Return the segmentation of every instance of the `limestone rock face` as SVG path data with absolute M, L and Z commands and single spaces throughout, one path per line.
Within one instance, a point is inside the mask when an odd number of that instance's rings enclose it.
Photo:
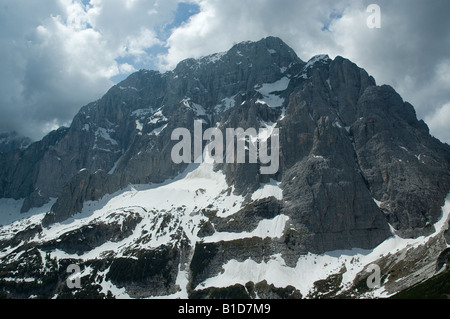
M 194 135 L 194 120 L 202 120 L 204 128 L 279 128 L 280 160 L 278 173 L 269 176 L 260 174 L 261 163 L 224 163 L 216 165 L 216 170 L 222 170 L 235 194 L 250 197 L 263 184 L 275 179 L 283 191 L 283 199 L 276 204 L 276 213 L 288 216 L 293 227 L 302 230 L 302 235 L 289 238 L 297 253 L 308 251 L 319 252 L 356 247 L 372 248 L 391 235 L 389 224 L 403 237 L 416 237 L 433 232 L 433 225 L 440 216 L 440 209 L 450 188 L 450 149 L 430 135 L 425 122 L 418 121 L 413 107 L 405 101 L 389 86 L 377 86 L 375 81 L 367 72 L 343 57 L 332 59 L 325 55 L 316 56 L 307 62 L 302 61 L 291 48 L 278 38 L 270 37 L 260 41 L 237 44 L 227 52 L 183 61 L 172 71 L 164 73 L 141 70 L 109 90 L 101 99 L 83 107 L 74 119 L 70 128 L 62 128 L 23 150 L 16 150 L 0 155 L 0 197 L 20 199 L 25 198 L 22 211 L 41 206 L 56 197 L 56 203 L 44 221 L 44 226 L 63 221 L 82 211 L 85 201 L 94 201 L 134 184 L 160 183 L 177 176 L 186 169 L 187 164 L 175 164 L 171 159 L 172 148 L 177 142 L 170 137 L 175 128 L 186 128 Z
M 180 62 L 174 70 L 164 73 L 141 70 L 112 88 L 100 99 L 81 108 L 69 128 L 62 128 L 23 149 L 17 148 L 0 154 L 0 197 L 3 208 L 9 201 L 25 212 L 55 200 L 53 206 L 39 215 L 0 227 L 0 297 L 27 298 L 31 296 L 68 298 L 99 297 L 251 298 L 354 297 L 369 293 L 365 284 L 367 277 L 365 260 L 374 261 L 381 269 L 385 292 L 395 293 L 430 278 L 448 267 L 449 223 L 440 221 L 442 208 L 450 189 L 450 147 L 432 137 L 426 124 L 417 119 L 413 106 L 406 102 L 389 86 L 379 86 L 367 72 L 343 57 L 315 56 L 305 63 L 281 39 L 270 37 L 260 41 L 239 43 L 226 52 Z M 172 159 L 172 150 L 179 141 L 171 139 L 176 128 L 187 128 L 193 146 L 199 120 L 204 132 L 207 128 L 256 130 L 258 141 L 267 139 L 268 154 L 279 155 L 278 171 L 268 175 L 260 173 L 265 164 L 259 156 L 255 162 L 235 163 L 195 164 L 195 154 L 189 154 L 191 163 L 176 164 Z M 72 292 L 64 284 L 67 266 L 75 262 L 81 265 L 83 288 Z M 275 136 L 268 137 L 276 128 L 279 133 L 279 151 L 274 147 Z M 394 233 L 397 237 L 394 245 L 382 246 Z M 244 141 L 249 150 L 256 136 Z M 202 140 L 202 148 L 210 141 Z

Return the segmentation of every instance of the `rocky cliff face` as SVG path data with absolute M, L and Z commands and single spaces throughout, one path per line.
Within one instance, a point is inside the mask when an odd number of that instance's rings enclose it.
M 69 128 L 62 128 L 27 148 L 0 155 L 0 197 L 23 199 L 22 212 L 44 205 L 52 198 L 58 198 L 51 210 L 42 217 L 27 238 L 41 252 L 53 253 L 61 250 L 70 255 L 94 255 L 104 260 L 103 265 L 84 263 L 102 273 L 102 278 L 138 297 L 175 294 L 181 285 L 194 295 L 210 280 L 235 263 L 245 264 L 251 261 L 262 264 L 281 259 L 286 266 L 295 268 L 306 255 L 349 249 L 373 249 L 394 234 L 406 239 L 435 234 L 446 196 L 450 190 L 450 148 L 431 136 L 425 123 L 418 120 L 413 107 L 388 86 L 379 86 L 367 72 L 345 58 L 319 55 L 304 63 L 281 39 L 270 37 L 257 42 L 239 43 L 227 52 L 183 61 L 172 71 L 165 73 L 141 70 L 109 90 L 103 98 L 82 108 Z M 272 175 L 261 175 L 261 163 L 224 163 L 206 167 L 173 163 L 170 152 L 176 143 L 170 137 L 175 128 L 186 128 L 194 135 L 194 120 L 202 120 L 204 129 L 216 127 L 224 131 L 228 128 L 279 129 L 280 152 L 278 172 Z M 78 233 L 71 230 L 63 237 L 54 237 L 52 229 L 101 211 L 99 220 L 86 220 Z M 272 296 L 286 294 L 263 279 L 250 289 Z M 148 275 L 130 278 L 121 276 L 122 269 L 139 269 Z M 5 237 L 2 246 L 12 248 L 22 237 Z M 105 247 L 108 242 L 123 243 L 120 253 Z M 224 291 L 206 290 L 200 293 L 211 297 Z M 159 259 L 158 267 L 149 267 L 148 258 Z M 303 295 L 293 285 L 290 294 Z M 183 286 L 179 281 L 186 275 L 188 283 Z M 119 229 L 125 229 L 122 237 L 114 234 Z M 124 203 L 110 204 L 123 197 Z M 88 241 L 81 248 L 78 239 Z M 142 287 L 153 286 L 151 293 Z M 148 199 L 136 200 L 147 193 Z M 132 216 L 125 221 L 118 216 Z

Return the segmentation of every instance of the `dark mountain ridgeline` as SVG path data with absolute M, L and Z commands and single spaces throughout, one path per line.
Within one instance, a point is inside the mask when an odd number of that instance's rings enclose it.
M 273 179 L 281 182 L 284 198 L 279 204 L 281 213 L 290 217 L 291 223 L 304 232 L 290 238 L 294 257 L 306 252 L 320 253 L 338 249 L 373 248 L 391 235 L 389 224 L 403 237 L 416 237 L 433 232 L 433 225 L 440 217 L 440 210 L 450 189 L 450 148 L 432 137 L 425 122 L 418 120 L 413 107 L 405 101 L 389 86 L 377 86 L 375 81 L 367 72 L 343 57 L 316 56 L 307 62 L 302 61 L 291 48 L 278 38 L 270 37 L 260 41 L 237 44 L 227 52 L 206 57 L 182 61 L 174 70 L 164 73 L 141 70 L 112 88 L 100 99 L 82 108 L 73 121 L 71 127 L 58 130 L 23 150 L 17 150 L 0 155 L 0 197 L 25 199 L 22 211 L 42 205 L 54 197 L 59 199 L 44 220 L 44 227 L 63 221 L 80 212 L 85 202 L 97 200 L 132 184 L 160 183 L 181 173 L 187 166 L 172 163 L 170 155 L 175 142 L 171 140 L 171 131 L 182 126 L 193 132 L 194 119 L 204 119 L 204 127 L 237 128 L 263 127 L 264 123 L 276 123 L 280 131 L 280 170 L 273 176 L 259 175 L 259 164 L 217 164 L 238 195 L 252 194 L 261 184 Z M 282 105 L 268 105 L 263 86 L 281 81 L 288 83 L 279 92 L 268 92 L 282 101 Z

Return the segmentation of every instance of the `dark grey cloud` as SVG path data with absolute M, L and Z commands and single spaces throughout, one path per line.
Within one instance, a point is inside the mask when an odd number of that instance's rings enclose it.
M 14 1 L 2 0 L 0 6 L 0 67 L 2 71 L 0 78 L 0 111 L 4 116 L 0 117 L 0 131 L 10 131 L 14 130 L 34 139 L 39 139 L 50 130 L 62 125 L 69 123 L 75 112 L 81 105 L 99 94 L 99 89 L 107 89 L 109 82 L 102 86 L 95 82 L 96 88 L 89 88 L 84 85 L 86 79 L 76 74 L 67 74 L 70 64 L 61 44 L 62 34 L 56 34 L 54 29 L 57 25 L 55 17 L 64 15 L 64 7 L 56 1 L 32 1 L 22 0 Z
M 99 98 L 114 84 L 112 80 L 115 76 L 128 74 L 136 70 L 132 64 L 145 62 L 147 50 L 153 46 L 162 44 L 156 35 L 155 29 L 173 18 L 177 6 L 178 0 L 149 0 L 145 1 L 127 0 L 48 0 L 44 1 L 30 0 L 0 0 L 0 84 L 0 112 L 4 115 L 0 119 L 0 131 L 9 131 L 13 130 L 37 140 L 50 131 L 62 125 L 69 125 L 73 117 L 82 106 Z
M 445 0 L 424 1 L 420 0 L 410 0 L 408 1 L 379 1 L 382 12 L 382 28 L 377 30 L 378 34 L 370 42 L 362 40 L 361 44 L 367 47 L 363 55 L 356 53 L 359 59 L 377 74 L 380 80 L 387 82 L 398 88 L 399 91 L 414 102 L 419 113 L 423 116 L 427 114 L 429 107 L 433 108 L 439 105 L 443 105 L 442 101 L 449 101 L 449 83 L 443 83 L 439 77 L 439 66 L 448 62 L 450 46 L 450 21 L 447 16 L 450 11 L 450 2 Z
M 420 0 L 400 1 L 389 1 L 385 0 L 379 2 L 382 12 L 382 28 L 375 31 L 376 35 L 369 41 L 361 39 L 360 43 L 368 48 L 362 52 L 354 51 L 355 59 L 368 69 L 377 78 L 378 82 L 392 85 L 403 97 L 414 105 L 419 118 L 423 119 L 430 125 L 432 134 L 450 144 L 450 135 L 447 129 L 440 125 L 436 118 L 450 120 L 450 114 L 446 106 L 450 101 L 450 28 L 450 21 L 447 16 L 450 11 L 450 2 L 445 0 L 424 1 Z
M 43 8 L 40 1 L 28 1 L 24 0 L 12 1 L 1 0 L 0 3 L 0 69 L 2 70 L 0 78 L 0 110 L 2 115 L 0 118 L 0 130 L 17 130 L 22 131 L 23 122 L 26 117 L 25 113 L 29 111 L 25 106 L 22 94 L 25 66 L 27 63 L 27 52 L 29 49 L 29 42 L 36 26 L 44 19 L 48 16 L 48 9 L 56 12 L 57 7 L 49 4 L 49 7 Z

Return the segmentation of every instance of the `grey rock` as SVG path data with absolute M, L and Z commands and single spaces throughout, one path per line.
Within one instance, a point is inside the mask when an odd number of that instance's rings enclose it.
M 281 208 L 281 204 L 275 197 L 270 197 L 246 205 L 245 207 L 235 214 L 226 218 L 220 218 L 214 217 L 209 219 L 214 226 L 215 231 L 220 232 L 237 233 L 246 232 L 250 232 L 257 228 L 259 222 L 265 219 L 272 219 L 280 215 Z
M 260 164 L 221 164 L 215 168 L 224 172 L 228 183 L 233 186 L 237 194 L 247 196 L 272 178 L 281 182 L 285 197 L 278 213 L 289 215 L 296 238 L 291 234 L 290 243 L 297 254 L 355 247 L 368 248 L 374 247 L 390 235 L 389 224 L 402 236 L 413 237 L 433 232 L 432 224 L 440 217 L 440 209 L 450 188 L 450 148 L 430 136 L 428 128 L 423 121 L 418 121 L 413 107 L 388 86 L 377 86 L 375 80 L 364 70 L 345 58 L 318 56 L 305 63 L 298 58 L 293 50 L 277 38 L 271 37 L 259 41 L 237 44 L 226 53 L 182 61 L 173 71 L 163 73 L 141 70 L 109 90 L 103 98 L 82 108 L 70 127 L 53 133 L 24 150 L 17 150 L 0 156 L 0 197 L 26 198 L 22 211 L 45 204 L 52 197 L 59 198 L 44 221 L 45 227 L 81 212 L 85 200 L 96 200 L 132 184 L 160 183 L 181 173 L 188 165 L 175 165 L 171 160 L 171 151 L 176 142 L 171 140 L 171 132 L 178 127 L 186 127 L 192 132 L 194 119 L 204 120 L 204 130 L 219 123 L 219 128 L 260 128 L 262 122 L 274 122 L 280 130 L 280 170 L 273 177 L 259 174 Z M 273 108 L 258 102 L 262 97 L 258 90 L 263 83 L 273 83 L 284 77 L 290 78 L 288 89 L 276 93 L 285 100 L 281 107 Z M 374 200 L 381 203 L 379 208 Z
M 260 41 L 241 43 L 224 53 L 183 61 L 172 71 L 164 73 L 141 70 L 112 88 L 99 100 L 83 107 L 74 119 L 70 128 L 63 128 L 22 150 L 18 149 L 0 155 L 0 197 L 25 198 L 22 211 L 45 204 L 52 196 L 58 199 L 41 224 L 26 228 L 8 240 L 0 242 L 0 249 L 15 246 L 27 251 L 19 258 L 42 268 L 39 258 L 26 257 L 33 241 L 57 222 L 63 222 L 82 212 L 86 202 L 99 200 L 108 194 L 112 196 L 132 184 L 160 183 L 185 171 L 187 164 L 173 164 L 170 153 L 176 142 L 171 140 L 171 131 L 182 126 L 193 133 L 195 120 L 203 120 L 203 128 L 259 128 L 267 123 L 275 123 L 280 131 L 280 169 L 275 175 L 260 175 L 261 164 L 216 164 L 215 169 L 223 172 L 229 185 L 228 192 L 234 191 L 245 198 L 244 206 L 234 215 L 223 218 L 210 207 L 188 213 L 182 203 L 171 211 L 143 211 L 155 215 L 148 230 L 118 258 L 113 251 L 102 252 L 101 260 L 89 261 L 95 270 L 89 279 L 94 285 L 105 279 L 137 298 L 169 295 L 179 291 L 176 281 L 180 269 L 189 273 L 188 295 L 193 296 L 212 296 L 236 290 L 270 298 L 288 293 L 299 294 L 293 287 L 280 291 L 264 283 L 238 285 L 220 290 L 210 289 L 194 291 L 204 280 L 221 274 L 224 265 L 231 260 L 242 262 L 250 259 L 258 263 L 268 262 L 276 255 L 281 255 L 288 267 L 295 267 L 301 255 L 357 248 L 371 250 L 392 235 L 391 228 L 398 236 L 415 238 L 435 231 L 433 224 L 441 217 L 441 208 L 450 189 L 450 147 L 432 137 L 426 124 L 418 120 L 414 108 L 389 86 L 379 86 L 367 72 L 343 57 L 316 56 L 306 63 L 297 58 L 294 51 L 277 38 L 270 37 Z M 390 279 L 384 278 L 388 291 L 398 291 L 429 277 L 449 262 L 446 244 L 450 242 L 448 229 L 415 249 L 394 252 L 377 261 Z M 132 234 L 140 221 L 139 216 L 125 210 L 129 220 L 124 224 L 91 223 L 69 232 L 59 238 L 35 245 L 44 252 L 59 249 L 69 253 L 83 254 L 109 241 L 118 242 Z M 282 215 L 290 217 L 280 238 L 258 237 L 208 243 L 201 241 L 217 232 L 250 233 L 262 222 Z M 315 284 L 314 296 L 327 296 L 356 294 L 367 276 L 360 273 L 352 287 L 341 290 L 342 271 Z M 285 77 L 291 81 L 285 91 L 273 92 L 285 101 L 278 107 L 271 107 L 259 101 L 264 98 L 259 90 L 263 84 L 273 83 Z M 252 202 L 252 192 L 272 179 L 278 181 L 283 192 L 283 199 L 268 198 Z M 151 250 L 146 246 L 154 234 L 163 234 L 171 227 L 171 242 Z M 182 214 L 202 215 L 201 225 L 180 226 Z M 188 233 L 200 228 L 197 242 L 192 242 Z M 28 279 L 28 267 L 20 274 Z M 59 260 L 61 267 L 72 260 Z M 99 278 L 97 271 L 105 272 L 106 277 Z M 4 258 L 6 266 L 11 268 L 10 260 Z M 321 295 L 323 286 L 330 290 Z
M 444 237 L 447 243 L 450 244 L 450 222 L 448 222 L 447 227 L 447 228 L 444 232 Z
M 65 234 L 61 236 L 57 239 L 46 243 L 39 248 L 45 251 L 50 251 L 56 249 L 61 250 L 69 254 L 76 254 L 81 255 L 107 242 L 119 242 L 130 236 L 137 225 L 142 219 L 134 214 L 129 214 L 123 223 L 117 223 L 117 222 L 109 224 L 101 223 L 93 223 Z
M 146 298 L 154 296 L 162 296 L 169 295 L 177 291 L 176 281 L 178 272 L 178 268 L 180 257 L 180 251 L 169 247 L 162 247 L 153 251 L 143 251 L 139 252 L 137 258 L 119 258 L 112 261 L 106 280 L 110 281 L 119 287 L 125 287 L 132 298 Z
M 39 189 L 36 184 L 37 178 L 39 174 L 39 166 L 42 164 L 43 158 L 47 152 L 51 151 L 56 144 L 64 137 L 67 132 L 67 128 L 61 128 L 49 134 L 40 141 L 32 144 L 24 150 L 16 150 L 6 153 L 0 155 L 0 197 L 5 198 L 11 198 L 18 199 L 25 198 L 36 191 L 39 197 Z M 41 192 L 43 198 L 47 196 Z M 52 182 L 58 183 L 59 179 Z
M 450 249 L 447 248 L 440 254 L 436 262 L 436 269 L 437 273 L 439 271 L 445 266 L 449 267 L 450 265 Z
M 352 126 L 352 133 L 360 167 L 368 183 L 370 191 L 377 200 L 383 202 L 382 207 L 390 224 L 404 236 L 409 237 L 414 237 L 433 232 L 432 225 L 440 218 L 442 205 L 450 187 L 449 162 L 449 152 L 447 147 L 429 135 L 427 129 L 415 117 L 414 111 L 408 103 L 404 103 L 398 94 L 391 87 L 383 86 L 369 88 L 363 95 L 358 104 L 360 118 Z
M 119 187 L 114 182 L 114 178 L 103 171 L 100 170 L 92 174 L 88 171 L 84 169 L 77 174 L 64 188 L 59 198 L 50 211 L 45 217 L 42 222 L 43 226 L 47 227 L 52 224 L 63 221 L 73 216 L 81 211 L 85 202 L 90 201 L 98 200 L 107 194 L 112 194 Z

